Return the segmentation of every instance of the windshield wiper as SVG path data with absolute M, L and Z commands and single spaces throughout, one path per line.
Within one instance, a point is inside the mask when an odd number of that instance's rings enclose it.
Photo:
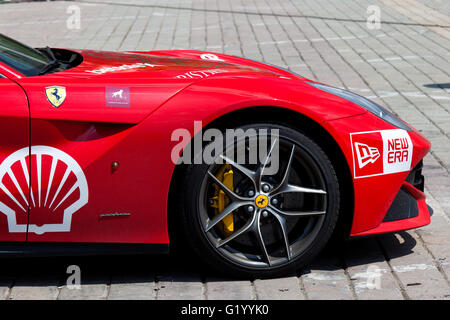
M 39 75 L 42 75 L 46 73 L 50 70 L 59 65 L 59 61 L 58 60 L 55 56 L 53 52 L 50 47 L 48 47 L 48 46 L 44 48 L 46 53 L 50 59 L 50 60 L 47 65 L 42 68 L 39 72 Z

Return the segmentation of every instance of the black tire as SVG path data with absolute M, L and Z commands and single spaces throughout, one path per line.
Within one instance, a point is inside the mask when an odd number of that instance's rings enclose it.
M 225 274 L 241 278 L 257 278 L 276 277 L 292 273 L 305 266 L 323 249 L 332 234 L 338 219 L 340 193 L 338 180 L 333 166 L 326 154 L 317 143 L 313 141 L 313 137 L 309 137 L 304 133 L 285 125 L 279 124 L 256 123 L 239 127 L 244 130 L 250 128 L 257 129 L 279 130 L 279 141 L 288 141 L 294 145 L 292 153 L 297 150 L 313 161 L 315 166 L 321 174 L 320 180 L 327 193 L 323 197 L 325 204 L 325 214 L 320 218 L 310 218 L 314 219 L 320 219 L 320 225 L 316 227 L 314 237 L 296 256 L 287 261 L 274 265 L 270 265 L 271 257 L 266 255 L 268 262 L 268 266 L 251 266 L 251 261 L 244 263 L 235 260 L 224 254 L 224 249 L 217 249 L 206 232 L 201 216 L 204 209 L 203 203 L 206 197 L 200 194 L 205 191 L 205 178 L 213 165 L 203 164 L 187 166 L 182 179 L 179 183 L 183 188 L 178 190 L 179 207 L 176 217 L 181 226 L 189 245 L 204 263 Z M 288 245 L 286 250 L 291 251 L 288 240 Z

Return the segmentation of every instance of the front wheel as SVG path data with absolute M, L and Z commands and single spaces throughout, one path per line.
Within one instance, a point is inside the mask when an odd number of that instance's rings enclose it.
M 223 152 L 215 155 L 215 159 L 208 164 L 190 165 L 184 177 L 182 196 L 183 202 L 180 207 L 184 231 L 192 247 L 205 262 L 219 270 L 235 276 L 244 277 L 273 277 L 290 273 L 304 266 L 320 252 L 332 234 L 338 217 L 339 207 L 339 184 L 332 164 L 321 147 L 305 134 L 284 125 L 259 123 L 236 128 L 246 133 L 242 138 L 238 136 L 224 143 Z M 255 140 L 258 145 L 256 149 L 249 144 Z M 257 149 L 262 158 L 252 155 Z M 235 155 L 234 160 L 228 155 Z

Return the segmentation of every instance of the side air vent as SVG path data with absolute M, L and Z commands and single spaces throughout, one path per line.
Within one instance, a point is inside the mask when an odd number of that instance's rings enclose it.
M 424 176 L 422 175 L 423 161 L 420 161 L 409 174 L 407 178 L 406 177 L 406 182 L 410 183 L 412 185 L 417 189 L 423 192 L 424 190 Z
M 383 220 L 383 222 L 395 221 L 400 220 L 412 218 L 418 216 L 419 212 L 418 208 L 417 201 L 406 189 L 402 187 L 399 191 L 391 206 L 388 211 Z

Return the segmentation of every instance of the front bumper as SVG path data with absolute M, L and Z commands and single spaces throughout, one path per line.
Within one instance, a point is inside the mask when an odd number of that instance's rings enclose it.
M 415 130 L 411 131 L 400 130 L 371 114 L 366 114 L 326 122 L 322 124 L 334 138 L 342 150 L 347 161 L 353 184 L 353 219 L 350 236 L 354 237 L 405 230 L 420 227 L 430 223 L 430 212 L 425 202 L 424 181 L 421 173 L 422 161 L 432 145 L 422 134 Z
M 375 228 L 362 232 L 356 234 L 352 234 L 352 237 L 361 236 L 365 236 L 384 233 L 389 233 L 404 230 L 412 229 L 424 226 L 430 224 L 430 217 L 432 213 L 431 208 L 428 207 L 426 203 L 426 197 L 423 192 L 424 188 L 424 179 L 421 173 L 422 161 L 410 172 L 407 178 L 403 183 L 401 187 L 380 225 Z

